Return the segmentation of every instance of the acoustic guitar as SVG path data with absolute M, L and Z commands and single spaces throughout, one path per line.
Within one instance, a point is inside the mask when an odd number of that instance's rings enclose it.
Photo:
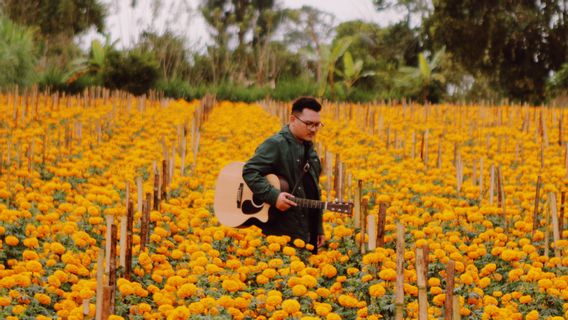
M 231 227 L 240 227 L 250 219 L 257 219 L 261 222 L 266 223 L 269 218 L 270 205 L 261 201 L 254 195 L 245 182 L 242 177 L 242 173 L 244 162 L 233 162 L 224 167 L 221 171 L 217 179 L 216 184 L 214 206 L 214 211 L 217 218 L 221 224 Z M 345 202 L 326 202 L 315 200 L 294 197 L 289 199 L 297 203 L 299 207 L 314 208 L 343 213 L 351 213 L 353 209 L 353 203 Z M 266 177 L 270 184 L 279 190 L 287 191 L 288 182 L 273 174 L 268 174 Z

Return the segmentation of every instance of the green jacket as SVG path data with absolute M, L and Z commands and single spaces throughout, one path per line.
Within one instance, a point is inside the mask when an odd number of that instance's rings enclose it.
M 288 182 L 290 190 L 292 189 L 301 175 L 304 162 L 304 144 L 296 139 L 292 134 L 288 126 L 284 126 L 281 131 L 264 141 L 257 149 L 253 157 L 243 167 L 243 178 L 249 187 L 258 199 L 271 205 L 271 209 L 269 213 L 269 221 L 265 223 L 254 223 L 262 229 L 264 234 L 271 235 L 288 235 L 293 238 L 301 238 L 308 243 L 310 236 L 323 234 L 322 217 L 322 210 L 293 207 L 282 213 L 274 207 L 280 191 L 268 183 L 264 176 L 268 174 L 275 174 Z M 307 142 L 309 146 L 309 158 L 310 168 L 308 173 L 315 183 L 319 201 L 321 198 L 321 191 L 319 187 L 319 177 L 321 173 L 321 164 L 311 142 Z M 294 194 L 297 198 L 306 198 L 303 183 L 301 183 Z

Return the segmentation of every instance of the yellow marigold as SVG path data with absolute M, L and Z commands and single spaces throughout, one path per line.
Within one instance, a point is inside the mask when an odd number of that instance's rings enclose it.
M 22 255 L 25 260 L 38 260 L 39 258 L 38 254 L 34 251 L 29 250 L 25 250 Z
M 238 291 L 240 288 L 240 286 L 238 282 L 234 280 L 228 279 L 227 279 L 222 282 L 222 288 L 226 290 L 226 291 L 233 292 Z
M 282 310 L 283 310 L 289 314 L 293 314 L 299 311 L 300 311 L 300 304 L 298 301 L 290 299 L 289 299 L 282 301 Z
M 548 289 L 554 286 L 551 280 L 549 279 L 542 279 L 538 281 L 538 286 L 543 289 Z
M 384 295 L 385 295 L 386 291 L 383 285 L 381 284 L 376 284 L 369 287 L 369 294 L 373 297 L 380 297 Z
M 296 254 L 296 249 L 292 247 L 288 246 L 285 246 L 282 251 L 285 255 L 291 256 L 295 256 Z
M 434 296 L 433 300 L 432 300 L 435 305 L 440 306 L 444 305 L 446 297 L 446 295 L 442 293 L 443 294 L 439 294 L 435 296 Z
M 111 315 L 106 319 L 111 320 L 124 320 L 124 318 L 120 316 L 116 315 Z
M 325 288 L 318 288 L 316 291 L 316 292 L 318 295 L 319 296 L 325 299 L 325 298 L 329 297 L 331 293 L 329 289 Z
M 274 307 L 279 306 L 282 302 L 282 297 L 278 295 L 269 295 L 266 299 L 266 305 L 268 305 Z
M 357 299 L 351 296 L 342 294 L 344 295 L 340 295 L 338 299 L 338 302 L 341 306 L 348 307 L 352 308 L 357 307 L 358 301 Z
M 11 304 L 11 300 L 12 301 L 10 297 L 7 297 L 3 296 L 5 297 L 0 297 L 0 305 L 1 307 L 5 307 Z
M 300 284 L 296 284 L 292 289 L 292 294 L 295 296 L 302 296 L 306 294 L 307 290 L 307 289 L 304 285 Z
M 48 295 L 40 293 L 36 293 L 34 296 L 34 300 L 35 298 L 40 304 L 47 305 L 51 304 L 51 299 Z
M 39 245 L 38 239 L 34 237 L 30 238 L 27 238 L 23 240 L 23 244 L 28 248 L 37 248 Z
M 330 304 L 326 303 L 320 303 L 316 305 L 315 310 L 318 315 L 322 316 L 326 316 L 332 311 L 332 307 Z
M 40 272 L 44 269 L 43 268 L 40 262 L 36 261 L 29 261 L 27 262 L 26 263 L 26 269 L 31 272 Z
M 10 235 L 5 238 L 5 243 L 10 246 L 15 246 L 19 244 L 19 239 L 17 237 Z
M 334 266 L 329 264 L 325 264 L 322 268 L 322 274 L 324 277 L 331 278 L 337 275 L 337 270 Z
M 305 243 L 302 239 L 295 239 L 293 242 L 294 245 L 299 248 L 304 248 L 306 244 Z
M 185 283 L 187 284 L 183 284 L 179 289 L 177 293 L 178 297 L 184 299 L 194 295 L 197 291 L 198 289 L 196 285 L 192 283 Z
M 532 310 L 526 315 L 525 320 L 538 320 L 539 318 L 539 312 L 535 310 Z
M 384 269 L 379 272 L 379 277 L 384 280 L 387 281 L 392 281 L 396 280 L 396 271 L 390 268 L 386 268 L 388 269 Z

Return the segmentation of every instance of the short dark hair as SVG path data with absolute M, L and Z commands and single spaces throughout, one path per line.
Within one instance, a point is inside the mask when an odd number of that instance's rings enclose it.
M 321 105 L 315 98 L 311 97 L 301 97 L 294 101 L 294 102 L 292 106 L 292 113 L 300 113 L 306 108 L 310 109 L 314 111 L 319 112 L 320 111 L 322 107 Z

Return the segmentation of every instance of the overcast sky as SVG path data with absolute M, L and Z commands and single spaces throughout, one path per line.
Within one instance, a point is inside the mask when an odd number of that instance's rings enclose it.
M 178 35 L 185 37 L 191 47 L 198 50 L 203 49 L 210 40 L 206 25 L 198 9 L 201 0 L 136 0 L 136 8 L 131 7 L 132 0 L 101 0 L 108 8 L 108 15 L 106 21 L 106 27 L 112 41 L 117 41 L 117 47 L 122 48 L 130 47 L 137 42 L 138 36 L 142 31 L 150 29 L 161 32 L 167 29 L 174 31 Z M 333 14 L 338 22 L 359 19 L 371 22 L 375 22 L 382 26 L 398 21 L 402 18 L 402 14 L 393 10 L 383 13 L 378 13 L 370 0 L 279 0 L 282 6 L 288 8 L 299 8 L 305 4 Z M 86 49 L 90 47 L 91 39 L 105 39 L 94 31 L 90 31 L 79 39 L 82 48 Z

